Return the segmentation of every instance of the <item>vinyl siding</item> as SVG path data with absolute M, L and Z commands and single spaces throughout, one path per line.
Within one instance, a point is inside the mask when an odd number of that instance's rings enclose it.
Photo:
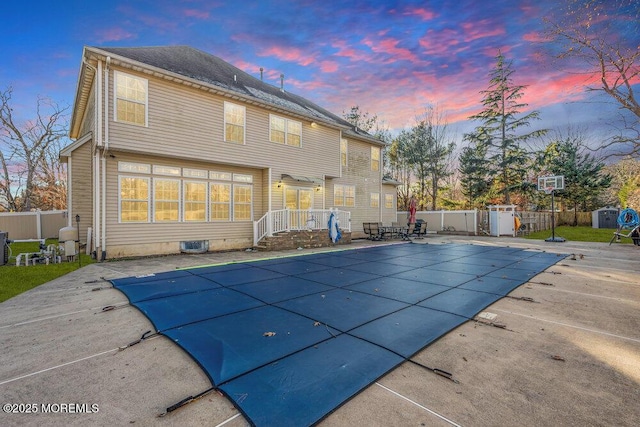
M 95 84 L 91 90 L 87 105 L 87 109 L 85 110 L 80 129 L 79 135 L 82 136 L 86 135 L 89 132 L 95 132 Z
M 186 168 L 202 169 L 225 172 L 248 174 L 253 176 L 252 200 L 253 204 L 253 220 L 259 219 L 264 213 L 263 177 L 264 170 L 229 166 L 206 162 L 193 162 L 154 156 L 145 156 L 113 151 L 115 158 L 107 158 L 107 236 L 106 249 L 109 257 L 120 257 L 135 253 L 139 254 L 146 246 L 151 254 L 179 252 L 179 241 L 209 240 L 210 250 L 240 249 L 252 246 L 253 232 L 253 221 L 198 222 L 188 223 L 183 222 L 159 223 L 120 223 L 118 216 L 118 162 L 132 162 Z M 152 176 L 145 174 L 120 173 L 129 176 Z M 187 177 L 182 180 L 192 180 Z
M 284 208 L 284 191 L 288 187 L 313 189 L 313 208 L 318 209 L 333 207 L 333 187 L 336 183 L 356 186 L 355 208 L 344 208 L 352 212 L 352 229 L 357 233 L 362 231 L 362 222 L 391 222 L 392 213 L 384 212 L 384 192 L 381 185 L 382 171 L 370 171 L 371 143 L 348 139 L 348 167 L 340 166 L 340 130 L 321 125 L 311 127 L 311 122 L 253 105 L 215 95 L 209 92 L 128 70 L 122 72 L 146 79 L 148 83 L 147 127 L 114 121 L 114 66 L 109 73 L 109 104 L 107 109 L 108 139 L 106 207 L 106 236 L 105 249 L 108 257 L 170 253 L 179 252 L 179 241 L 209 240 L 210 250 L 240 249 L 252 246 L 253 221 L 234 222 L 119 223 L 118 161 L 126 161 L 150 164 L 248 174 L 253 176 L 252 204 L 254 221 L 259 219 L 269 210 L 269 196 L 271 192 L 271 210 Z M 73 152 L 73 165 L 82 169 L 73 179 L 73 205 L 82 218 L 81 227 L 91 226 L 93 189 L 91 151 L 96 141 L 91 141 Z M 302 124 L 301 147 L 295 147 L 269 142 L 270 113 Z M 245 106 L 245 145 L 224 142 L 224 100 Z M 95 130 L 95 90 L 91 91 L 81 127 L 82 135 Z M 283 174 L 304 176 L 324 181 L 324 188 L 315 192 L 318 184 L 283 178 Z M 370 192 L 380 193 L 380 208 L 370 208 Z M 271 173 L 271 188 L 269 188 L 269 169 Z M 284 185 L 276 187 L 281 179 Z
M 81 242 L 86 243 L 87 231 L 88 227 L 93 227 L 93 207 L 92 202 L 93 186 L 92 163 L 92 157 L 91 153 L 92 141 L 88 141 L 84 144 L 72 152 L 72 156 L 71 185 L 73 193 L 72 198 L 72 204 L 70 213 L 73 226 L 76 226 L 75 215 L 80 215 L 80 238 Z
M 395 185 L 383 184 L 382 187 L 382 192 L 380 198 L 380 203 L 382 214 L 382 220 L 383 224 L 390 224 L 397 221 L 397 210 L 396 206 L 397 202 L 397 190 Z M 393 196 L 393 204 L 392 208 L 385 208 L 385 195 L 389 194 Z
M 382 171 L 372 171 L 370 166 L 371 148 L 370 144 L 348 138 L 348 157 L 347 166 L 342 168 L 342 177 L 331 180 L 327 188 L 327 198 L 328 206 L 334 206 L 334 186 L 338 184 L 355 186 L 355 207 L 338 207 L 342 210 L 347 210 L 351 212 L 352 238 L 364 237 L 362 222 L 383 222 L 389 225 L 392 221 L 387 222 L 387 217 L 381 218 L 381 208 L 370 208 L 370 196 L 372 192 L 380 193 L 381 201 L 383 207 L 383 196 L 381 183 Z
M 147 152 L 186 159 L 194 159 L 260 168 L 267 166 L 283 170 L 287 173 L 321 177 L 325 175 L 338 176 L 340 172 L 339 157 L 340 131 L 322 126 L 311 127 L 311 123 L 281 114 L 279 116 L 302 122 L 302 146 L 298 148 L 269 142 L 269 111 L 237 101 L 227 100 L 246 107 L 245 130 L 245 145 L 224 142 L 224 98 L 201 90 L 143 75 L 139 77 L 148 78 L 148 127 L 113 121 L 113 102 L 109 109 L 109 143 L 111 149 L 143 153 Z M 110 100 L 113 101 L 113 72 L 111 72 L 110 92 Z

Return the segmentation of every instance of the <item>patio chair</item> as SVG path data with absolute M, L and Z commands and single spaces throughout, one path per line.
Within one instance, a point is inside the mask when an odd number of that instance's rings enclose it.
M 410 240 L 410 236 L 414 234 L 415 228 L 416 223 L 409 223 L 407 228 L 402 230 L 402 240 Z
M 423 221 L 419 223 L 416 223 L 415 234 L 417 239 L 423 239 L 426 234 L 427 230 L 427 221 Z
M 380 224 L 378 223 L 370 223 L 370 230 L 371 240 L 381 240 L 382 238 L 382 234 L 380 228 Z
M 363 222 L 363 229 L 367 239 L 370 240 L 372 239 L 371 234 L 371 224 L 367 222 Z

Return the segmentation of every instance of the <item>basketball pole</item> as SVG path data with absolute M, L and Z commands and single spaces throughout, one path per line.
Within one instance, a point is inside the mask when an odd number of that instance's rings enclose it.
M 551 192 L 551 216 L 552 234 L 552 238 L 548 238 L 544 241 L 551 242 L 565 242 L 565 239 L 561 237 L 556 237 L 555 234 L 555 216 L 554 195 L 554 189 L 552 189 Z

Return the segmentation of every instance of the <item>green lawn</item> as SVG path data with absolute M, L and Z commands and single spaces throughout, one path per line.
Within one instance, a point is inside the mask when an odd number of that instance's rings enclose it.
M 558 226 L 555 230 L 556 237 L 562 237 L 569 241 L 600 242 L 609 243 L 615 230 L 613 229 L 596 229 L 589 226 L 579 226 L 575 227 L 569 226 Z M 525 237 L 529 239 L 540 240 L 544 240 L 552 236 L 551 230 L 545 230 L 532 233 Z M 613 243 L 616 244 L 631 244 L 634 242 L 629 238 L 621 238 L 620 243 Z
M 23 265 L 19 267 L 15 267 L 15 256 L 21 253 L 32 252 L 38 252 L 39 242 L 31 242 L 27 243 L 14 243 L 10 244 L 11 254 L 8 265 L 0 266 L 0 302 L 7 300 L 21 293 L 66 274 L 79 268 L 79 264 L 77 258 L 75 262 L 65 262 L 58 264 L 40 264 L 27 267 Z M 82 266 L 94 262 L 90 256 L 82 254 L 81 259 Z M 48 239 L 45 244 L 57 244 L 57 240 L 53 239 Z

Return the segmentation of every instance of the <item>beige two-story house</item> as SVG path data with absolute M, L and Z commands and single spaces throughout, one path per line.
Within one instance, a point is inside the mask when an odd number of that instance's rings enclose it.
M 326 217 L 334 211 L 340 220 L 340 227 L 354 238 L 363 237 L 362 222 L 390 223 L 396 219 L 396 186 L 383 181 L 382 168 L 383 143 L 353 126 L 340 117 L 303 98 L 248 74 L 215 56 L 187 46 L 129 48 L 84 47 L 71 123 L 70 137 L 75 141 L 60 152 L 68 167 L 68 208 L 70 225 L 75 226 L 76 214 L 80 220 L 81 238 L 99 259 L 140 255 L 176 253 L 195 242 L 213 251 L 253 247 L 270 235 L 298 229 L 326 229 Z

